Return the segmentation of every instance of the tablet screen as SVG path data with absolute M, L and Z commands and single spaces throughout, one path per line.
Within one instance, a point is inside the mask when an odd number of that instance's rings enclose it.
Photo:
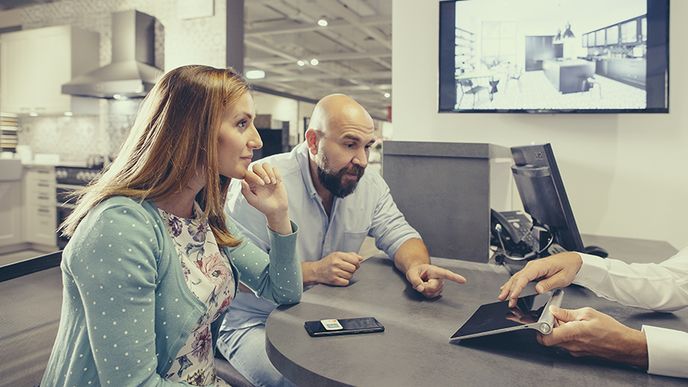
M 517 306 L 513 308 L 508 308 L 508 301 L 496 302 L 482 305 L 459 330 L 453 334 L 451 338 L 454 338 L 484 333 L 489 334 L 490 332 L 532 323 L 537 322 L 552 294 L 551 291 L 547 293 L 522 297 L 518 299 Z

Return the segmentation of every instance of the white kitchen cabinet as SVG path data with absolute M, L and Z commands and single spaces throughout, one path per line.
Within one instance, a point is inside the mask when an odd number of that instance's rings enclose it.
M 25 30 L 1 34 L 0 39 L 0 111 L 22 114 L 34 113 L 41 114 L 62 114 L 67 111 L 77 114 L 98 114 L 98 101 L 93 99 L 74 97 L 62 94 L 61 89 L 62 84 L 69 82 L 73 77 L 97 68 L 99 64 L 99 35 L 94 32 L 81 30 L 71 26 L 55 26 L 44 28 Z
M 22 180 L 14 180 L 12 181 L 0 181 L 0 251 L 4 247 L 6 247 L 23 243 L 22 204 Z
M 57 226 L 56 221 L 56 184 L 54 167 L 50 166 L 34 166 L 25 169 L 24 184 L 24 238 L 25 242 L 43 246 L 56 246 L 56 230 Z

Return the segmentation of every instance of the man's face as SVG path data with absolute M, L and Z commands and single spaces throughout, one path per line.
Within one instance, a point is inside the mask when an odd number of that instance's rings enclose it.
M 362 125 L 346 127 L 342 130 L 334 130 L 326 134 L 318 133 L 318 151 L 315 157 L 315 161 L 318 171 L 318 177 L 322 185 L 335 196 L 342 198 L 352 193 L 355 189 L 367 166 L 370 147 L 374 144 L 372 122 L 370 126 Z

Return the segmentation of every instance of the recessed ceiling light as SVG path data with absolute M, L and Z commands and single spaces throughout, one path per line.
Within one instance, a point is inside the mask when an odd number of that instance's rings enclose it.
M 321 16 L 317 23 L 320 27 L 327 27 L 329 23 L 325 16 Z
M 265 72 L 262 70 L 250 70 L 245 73 L 247 79 L 261 79 L 265 78 Z
M 310 60 L 310 64 L 314 66 L 318 65 L 319 64 L 319 60 L 317 58 L 313 58 Z
M 392 95 L 388 92 L 385 92 L 384 95 L 385 98 L 390 98 L 391 96 Z
M 298 60 L 297 63 L 297 65 L 301 67 L 305 65 L 306 63 L 306 62 L 302 60 Z
M 64 116 L 70 117 L 74 115 L 73 114 L 71 111 L 66 111 L 68 112 L 64 112 Z

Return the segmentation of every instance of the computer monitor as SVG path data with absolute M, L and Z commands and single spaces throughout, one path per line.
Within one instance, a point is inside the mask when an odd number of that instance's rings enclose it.
M 585 250 L 564 186 L 551 145 L 549 143 L 542 145 L 520 146 L 511 148 L 512 156 L 515 163 L 512 167 L 513 176 L 525 210 L 533 219 L 534 223 L 544 227 L 552 234 L 555 242 L 566 250 L 584 252 Z

